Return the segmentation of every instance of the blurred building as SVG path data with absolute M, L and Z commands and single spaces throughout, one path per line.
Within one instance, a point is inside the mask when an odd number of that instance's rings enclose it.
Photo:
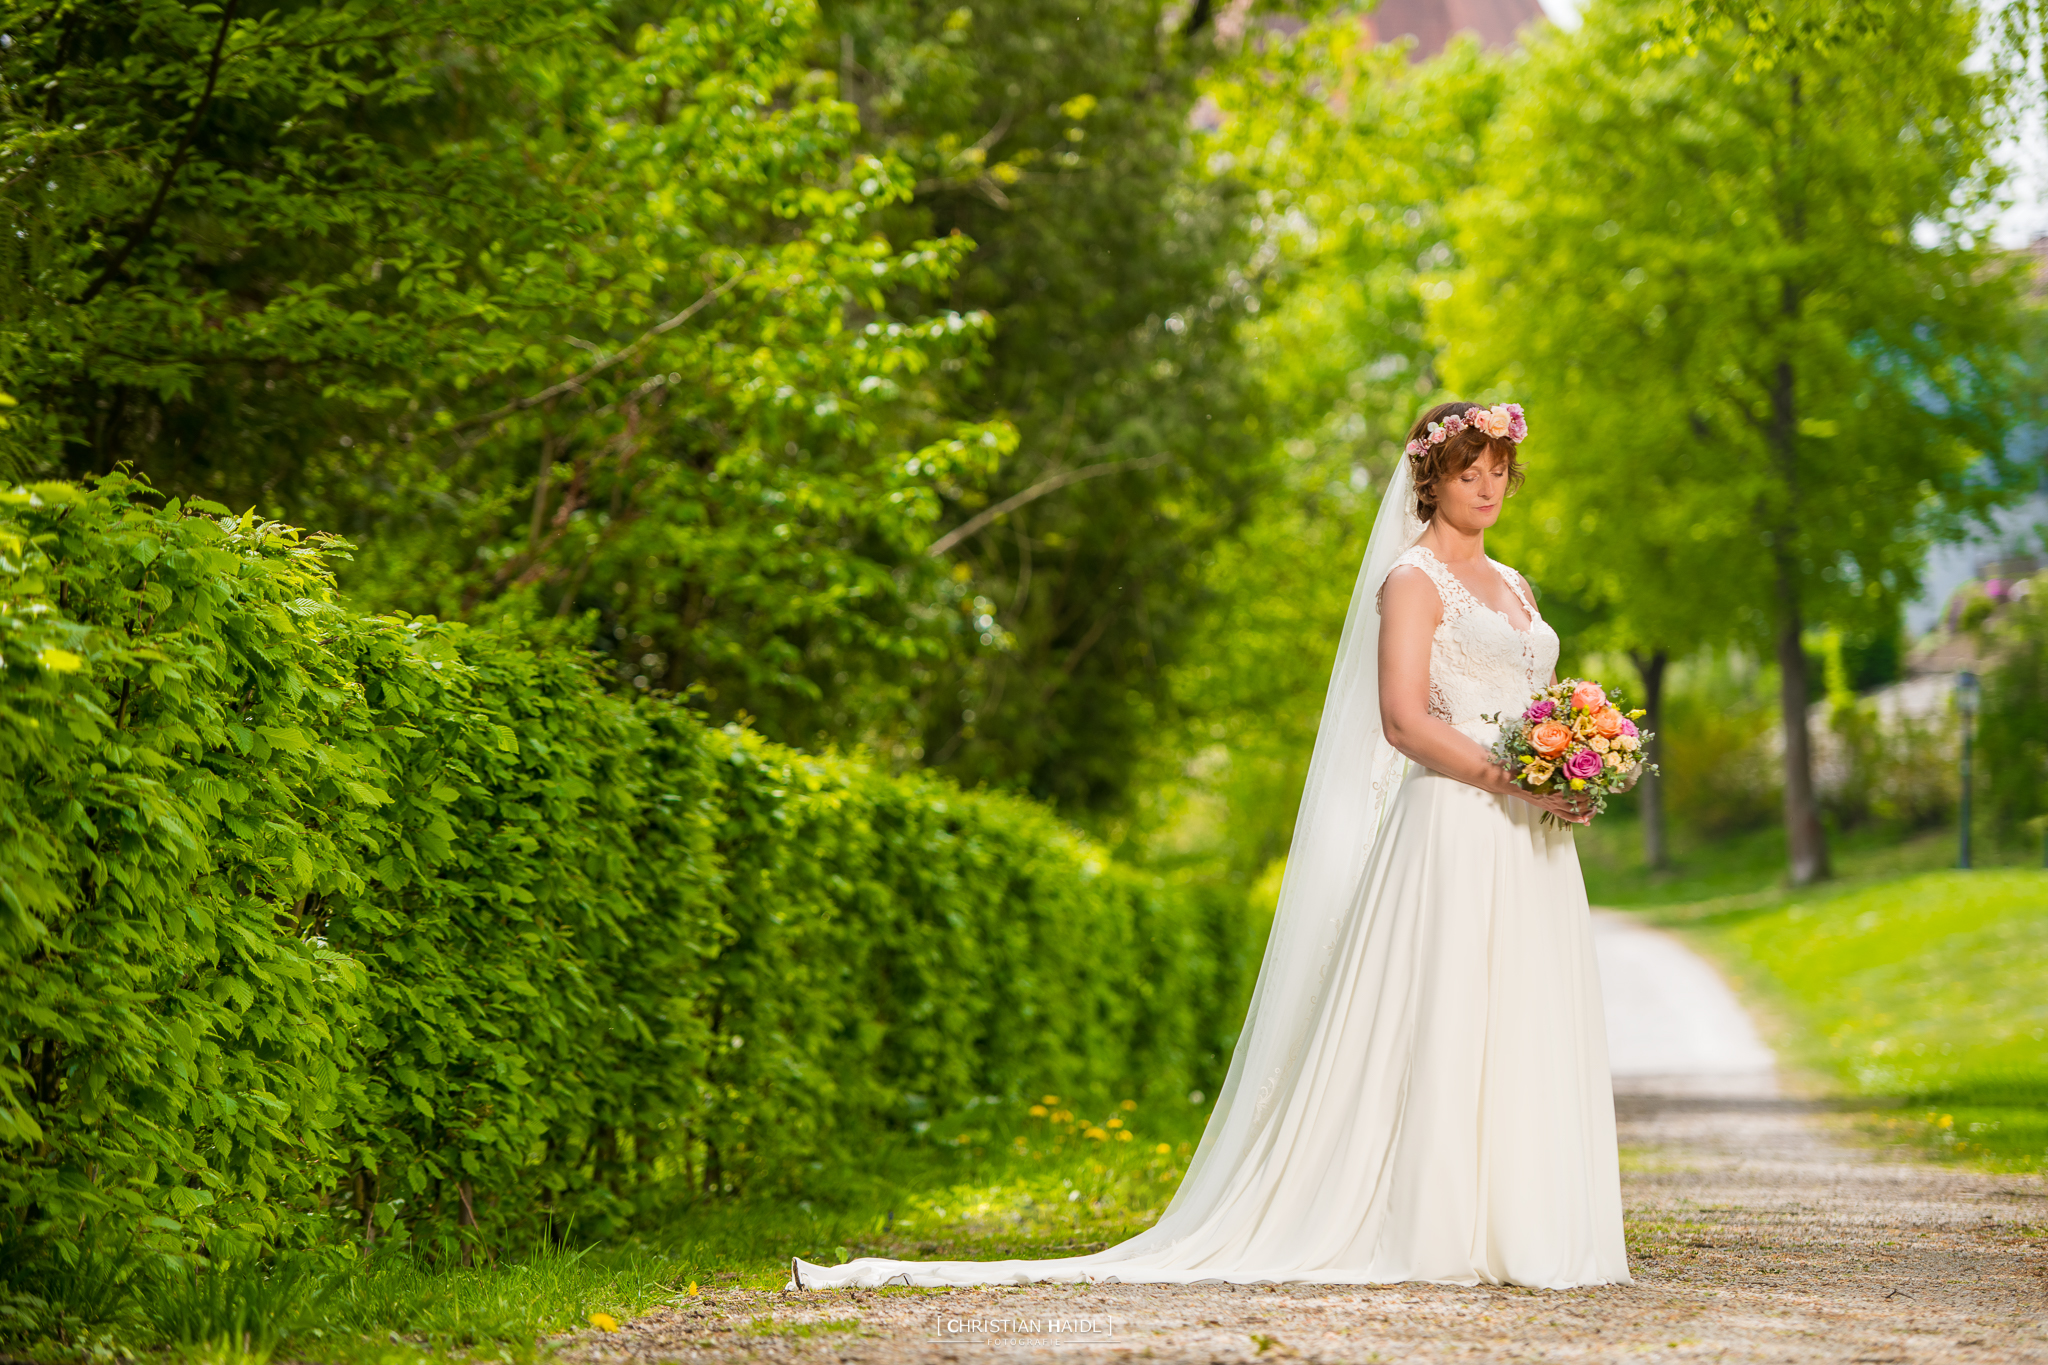
M 1471 31 L 1487 48 L 1502 49 L 1513 45 L 1521 28 L 1546 16 L 1538 0 L 1382 0 L 1362 21 L 1376 44 L 1411 36 L 1417 40 L 1410 59 L 1423 60 L 1440 53 L 1454 35 Z

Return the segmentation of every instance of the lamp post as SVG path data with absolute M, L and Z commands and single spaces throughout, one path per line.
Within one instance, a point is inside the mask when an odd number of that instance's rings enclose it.
M 1980 693 L 1978 677 L 1973 672 L 1965 670 L 1958 675 L 1955 686 L 1955 699 L 1961 722 L 1961 782 L 1959 848 L 1959 868 L 1968 869 L 1972 867 L 1971 850 L 1972 795 L 1972 740 Z

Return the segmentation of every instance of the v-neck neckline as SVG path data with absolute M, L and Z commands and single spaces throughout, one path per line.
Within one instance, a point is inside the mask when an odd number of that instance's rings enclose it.
M 1480 598 L 1451 566 L 1426 545 L 1418 544 L 1417 548 L 1427 554 L 1448 574 L 1457 582 L 1461 590 L 1476 604 L 1494 613 L 1512 630 L 1519 635 L 1532 634 L 1538 619 L 1533 610 L 1524 603 L 1512 584 L 1507 578 L 1505 570 L 1488 556 L 1482 554 L 1481 558 L 1493 569 L 1504 587 L 1508 589 L 1511 597 L 1528 612 L 1530 618 L 1527 626 L 1516 626 L 1508 614 Z

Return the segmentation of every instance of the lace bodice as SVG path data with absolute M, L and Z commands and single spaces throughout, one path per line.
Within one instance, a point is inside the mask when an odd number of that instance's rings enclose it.
M 1418 545 L 1409 549 L 1393 566 L 1412 565 L 1431 577 L 1442 601 L 1442 619 L 1435 629 L 1431 647 L 1429 713 L 1488 743 L 1495 731 L 1481 716 L 1523 709 L 1533 691 L 1547 684 L 1559 654 L 1559 636 L 1539 615 L 1518 574 L 1489 558 L 1485 561 L 1498 572 L 1531 618 L 1528 630 L 1517 629 L 1506 615 L 1480 601 L 1428 548 Z

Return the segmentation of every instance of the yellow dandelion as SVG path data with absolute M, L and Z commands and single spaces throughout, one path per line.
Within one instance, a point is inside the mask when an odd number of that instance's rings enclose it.
M 1106 1126 L 1112 1129 L 1120 1128 L 1124 1126 L 1121 1118 L 1113 1117 L 1107 1121 Z
M 686 1295 L 694 1297 L 700 1295 L 699 1287 L 697 1282 L 693 1280 L 688 1283 L 685 1291 Z
M 1094 1140 L 1107 1140 L 1108 1135 L 1106 1131 L 1099 1127 L 1092 1126 L 1086 1129 L 1084 1136 Z
M 1055 1106 L 1059 1104 L 1059 1099 L 1057 1096 L 1047 1095 L 1042 1098 L 1041 1103 L 1047 1106 Z
M 1120 1107 L 1128 1112 L 1137 1109 L 1137 1102 L 1133 1099 L 1126 1099 L 1121 1102 Z
M 1170 1154 L 1172 1149 L 1170 1144 L 1162 1142 L 1155 1146 L 1155 1154 L 1162 1155 L 1166 1155 Z
M 1036 1117 L 1045 1117 L 1049 1112 L 1045 1106 L 1041 1105 L 1032 1105 L 1028 1111 L 1031 1116 Z
M 1126 1128 L 1116 1134 L 1117 1140 L 1122 1141 L 1131 1141 L 1134 1135 Z
M 594 1312 L 588 1315 L 589 1324 L 605 1332 L 615 1332 L 619 1330 L 619 1323 L 615 1318 L 608 1314 L 601 1312 Z

